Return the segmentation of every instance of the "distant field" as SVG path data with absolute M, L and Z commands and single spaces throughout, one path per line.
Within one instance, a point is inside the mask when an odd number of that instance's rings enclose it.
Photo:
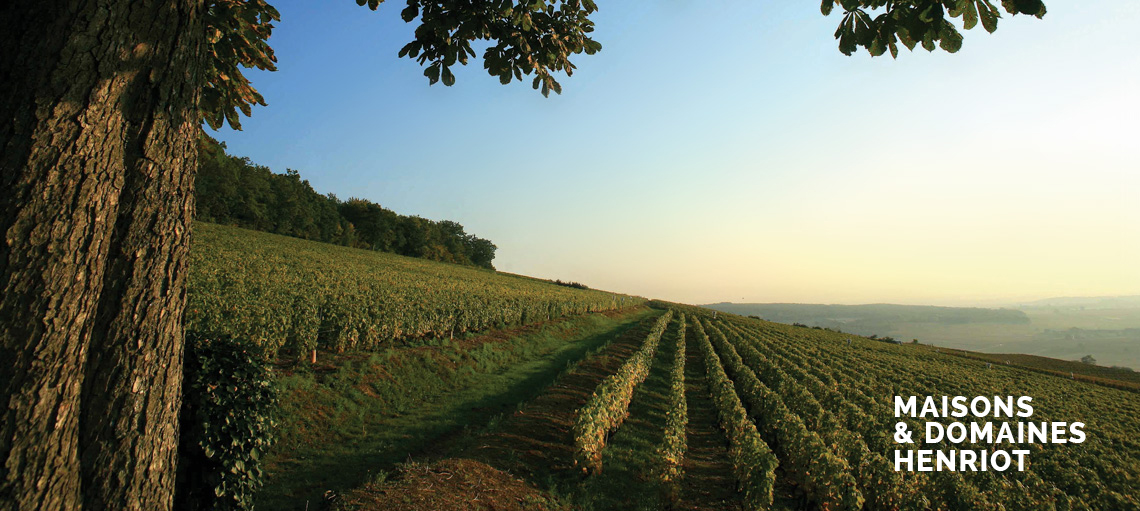
M 1041 329 L 1050 329 L 1059 330 L 1073 328 L 1092 330 L 1115 330 L 1135 328 L 1140 328 L 1140 308 L 1116 309 L 1074 309 L 1052 308 L 1025 308 L 1021 309 L 1030 319 L 1034 327 Z

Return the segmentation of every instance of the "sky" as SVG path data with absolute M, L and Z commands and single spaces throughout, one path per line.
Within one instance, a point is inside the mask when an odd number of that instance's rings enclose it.
M 970 30 L 958 54 L 901 51 L 899 58 L 841 55 L 833 37 L 840 16 L 822 17 L 817 3 L 744 0 L 626 2 L 598 0 L 595 37 L 604 47 L 596 56 L 578 55 L 573 77 L 560 77 L 564 93 L 544 98 L 526 81 L 505 86 L 486 74 L 479 59 L 459 70 L 455 87 L 430 86 L 416 61 L 396 57 L 415 29 L 398 18 L 404 2 L 388 2 L 374 13 L 350 0 L 276 0 L 282 18 L 270 40 L 279 60 L 278 72 L 247 73 L 269 103 L 242 121 L 244 130 L 213 133 L 234 153 L 281 172 L 297 168 L 318 192 L 365 198 L 403 214 L 456 221 L 499 246 L 494 264 L 501 271 L 581 282 L 597 288 L 687 303 L 735 302 L 888 303 L 955 305 L 998 304 L 1052 296 L 1140 295 L 1140 13 L 1133 0 L 1048 1 L 1045 19 L 1005 15 L 994 34 Z

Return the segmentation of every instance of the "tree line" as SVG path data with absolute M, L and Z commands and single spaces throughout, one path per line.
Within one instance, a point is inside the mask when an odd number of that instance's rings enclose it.
M 462 225 L 450 220 L 434 221 L 415 216 L 401 215 L 365 199 L 351 198 L 344 202 L 332 194 L 319 194 L 296 170 L 288 169 L 285 174 L 275 174 L 267 167 L 253 163 L 250 158 L 227 155 L 225 144 L 203 134 L 199 143 L 199 166 L 195 187 L 196 203 L 195 218 L 204 221 L 235 226 L 322 242 L 491 269 L 496 247 L 491 241 L 466 233 Z

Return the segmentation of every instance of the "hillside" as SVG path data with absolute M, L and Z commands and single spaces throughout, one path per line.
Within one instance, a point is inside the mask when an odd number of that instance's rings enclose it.
M 769 321 L 792 324 L 797 323 L 834 329 L 857 334 L 884 336 L 906 331 L 908 327 L 946 327 L 968 325 L 1027 325 L 1031 319 L 1020 310 L 885 304 L 847 305 L 772 303 L 765 304 L 753 303 L 740 304 L 732 303 L 717 303 L 704 306 L 712 309 L 747 316 L 755 316 Z
M 1016 306 L 1021 309 L 1034 308 L 1048 308 L 1071 309 L 1135 309 L 1140 308 L 1140 296 L 1098 296 L 1096 297 L 1056 297 L 1020 303 Z
M 232 335 L 270 365 L 278 402 L 274 448 L 249 462 L 265 486 L 250 497 L 263 509 L 378 509 L 478 509 L 477 501 L 508 509 L 846 509 L 993 508 L 1016 501 L 1017 508 L 1126 509 L 1140 504 L 1140 444 L 1140 386 L 1110 371 L 1030 357 L 999 358 L 923 345 L 893 344 L 817 328 L 799 327 L 700 308 L 562 285 L 535 278 L 339 246 L 200 222 L 195 227 L 187 321 L 191 332 Z M 895 415 L 889 404 L 892 395 L 994 396 L 1009 393 L 1033 397 L 1032 421 L 1082 421 L 1088 437 L 1079 447 L 1051 443 L 1030 445 L 1031 466 L 1022 472 L 895 472 L 893 465 Z M 884 306 L 816 308 L 853 324 L 890 318 L 951 324 L 1025 321 L 1016 311 Z M 930 447 L 946 451 L 967 446 L 943 442 Z M 769 314 L 792 314 L 794 306 L 776 306 Z M 904 420 L 917 432 L 922 424 Z
M 489 270 L 345 247 L 237 228 L 197 222 L 191 256 L 186 323 L 188 330 L 231 335 L 253 342 L 270 356 L 305 353 L 318 348 L 340 352 L 351 349 L 384 349 L 415 340 L 454 336 L 494 327 L 531 324 L 570 315 L 632 307 L 644 299 L 595 290 L 577 289 Z
M 1064 504 L 1067 508 L 1123 509 L 1138 503 L 1140 391 L 1105 374 L 1065 375 L 1063 365 L 1020 359 L 1012 363 L 920 345 L 895 345 L 847 334 L 764 321 L 699 308 L 556 284 L 540 279 L 332 245 L 200 222 L 195 228 L 187 322 L 190 331 L 230 334 L 270 361 L 279 403 L 275 446 L 261 457 L 265 487 L 252 497 L 265 509 L 368 509 L 396 504 L 398 509 L 469 509 L 477 499 L 508 509 L 757 509 L 908 509 L 925 503 L 983 510 L 1004 502 Z M 1023 472 L 901 474 L 891 468 L 893 418 L 887 395 L 996 395 L 1010 391 L 1034 397 L 1034 420 L 1085 421 L 1089 438 L 1078 450 L 1055 444 L 1033 446 L 1031 468 Z M 874 306 L 840 313 L 940 321 L 1021 321 L 1024 317 L 1004 311 Z

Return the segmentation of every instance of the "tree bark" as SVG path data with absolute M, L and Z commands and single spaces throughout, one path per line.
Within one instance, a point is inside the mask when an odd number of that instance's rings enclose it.
M 76 0 L 51 2 L 8 0 L 0 8 L 0 131 L 0 303 L 0 405 L 4 405 L 0 433 L 0 509 L 38 510 L 81 509 L 167 510 L 172 506 L 181 386 L 186 269 L 197 153 L 199 82 L 205 60 L 203 0 Z

